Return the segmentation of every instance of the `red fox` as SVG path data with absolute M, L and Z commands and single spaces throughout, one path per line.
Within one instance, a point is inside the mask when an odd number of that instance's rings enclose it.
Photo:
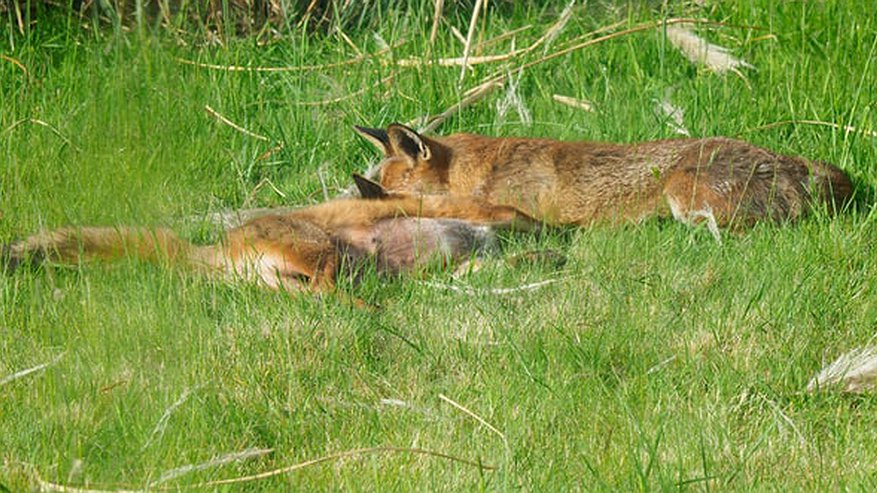
M 751 224 L 759 220 L 794 221 L 809 211 L 814 201 L 825 201 L 832 210 L 843 206 L 851 197 L 852 185 L 846 174 L 831 164 L 778 154 L 743 141 L 720 137 L 666 140 L 632 144 L 561 141 L 531 138 L 495 138 L 470 134 L 455 134 L 443 137 L 425 137 L 400 124 L 392 124 L 386 130 L 355 127 L 356 131 L 376 146 L 385 155 L 380 167 L 380 182 L 387 190 L 480 197 L 492 204 L 512 206 L 547 223 L 587 225 L 597 222 L 636 221 L 648 216 L 671 216 L 684 223 L 691 224 L 706 221 L 711 232 L 720 242 L 719 227 Z
M 97 227 L 67 228 L 45 231 L 6 246 L 1 253 L 7 268 L 14 268 L 24 262 L 45 260 L 65 264 L 94 260 L 109 260 L 129 256 L 149 261 L 167 260 L 216 274 L 255 280 L 270 288 L 291 291 L 333 289 L 338 274 L 353 273 L 358 263 L 373 261 L 377 272 L 400 273 L 414 271 L 438 257 L 447 262 L 458 262 L 489 248 L 496 228 L 532 229 L 539 226 L 534 220 L 510 207 L 490 205 L 477 198 L 437 195 L 413 196 L 387 193 L 377 184 L 355 175 L 362 197 L 336 200 L 279 214 L 269 214 L 252 220 L 227 232 L 224 239 L 215 245 L 197 246 L 180 239 L 171 230 L 124 227 Z

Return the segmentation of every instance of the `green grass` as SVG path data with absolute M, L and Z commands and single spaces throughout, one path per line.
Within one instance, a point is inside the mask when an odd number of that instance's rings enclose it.
M 538 268 L 514 269 L 499 261 L 459 282 L 440 272 L 435 280 L 489 289 L 558 277 L 565 280 L 528 294 L 471 295 L 432 288 L 414 280 L 369 280 L 355 293 L 383 307 L 378 312 L 360 311 L 330 298 L 299 298 L 205 280 L 189 273 L 131 262 L 71 269 L 48 268 L 0 276 L 0 378 L 62 356 L 53 366 L 0 386 L 0 484 L 15 492 L 32 487 L 35 469 L 48 481 L 105 489 L 144 487 L 170 469 L 254 447 L 275 449 L 264 457 L 194 472 L 164 484 L 174 487 L 265 471 L 343 451 L 374 446 L 419 447 L 498 467 L 492 472 L 433 456 L 386 452 L 319 464 L 244 485 L 245 490 L 409 490 L 871 490 L 877 485 L 877 402 L 874 397 L 802 392 L 824 361 L 871 340 L 877 318 L 877 232 L 871 189 L 877 182 L 877 138 L 811 125 L 759 126 L 801 118 L 877 130 L 877 15 L 867 2 L 740 2 L 709 2 L 700 10 L 607 7 L 601 3 L 578 10 L 553 46 L 620 19 L 627 25 L 685 14 L 762 30 L 722 27 L 704 34 L 756 66 L 747 79 L 716 75 L 691 65 L 654 30 L 612 40 L 523 71 L 518 89 L 534 120 L 525 125 L 513 111 L 499 118 L 494 94 L 446 122 L 439 130 L 633 142 L 675 136 L 653 107 L 670 90 L 692 134 L 738 136 L 775 150 L 831 161 L 851 173 L 863 199 L 856 210 L 835 218 L 818 215 L 792 226 L 761 225 L 716 245 L 707 232 L 661 221 L 509 240 L 510 253 L 540 246 L 562 249 L 571 259 L 561 272 Z M 42 25 L 24 37 L 6 23 L 0 52 L 23 63 L 29 74 L 0 58 L 0 240 L 7 241 L 43 228 L 66 225 L 171 224 L 193 239 L 212 236 L 210 227 L 183 219 L 229 208 L 314 203 L 322 198 L 319 168 L 330 187 L 345 187 L 350 173 L 378 157 L 350 128 L 354 124 L 378 126 L 440 112 L 501 65 L 479 65 L 458 85 L 459 68 L 394 68 L 376 61 L 309 72 L 257 73 L 215 71 L 179 63 L 178 58 L 225 65 L 288 66 L 333 63 L 357 54 L 336 35 L 295 32 L 262 47 L 250 39 L 227 40 L 226 45 L 180 44 L 166 34 L 94 36 Z M 428 49 L 431 1 L 409 11 L 391 10 L 369 28 L 348 34 L 363 52 L 405 40 L 392 57 L 424 56 Z M 563 2 L 552 8 L 501 5 L 482 25 L 485 39 L 528 23 L 535 26 L 517 36 L 517 48 L 533 42 L 556 19 Z M 431 56 L 461 56 L 462 48 L 444 24 Z M 552 93 L 588 99 L 600 110 L 590 114 L 554 103 Z M 205 104 L 271 142 L 240 134 L 205 113 Z M 504 439 L 439 396 L 463 405 L 502 432 Z M 363 94 L 332 104 L 302 107 L 299 103 L 340 97 L 364 88 Z M 447 20 L 465 32 L 468 18 L 454 13 Z M 263 153 L 282 143 L 284 148 L 263 159 Z M 509 51 L 508 41 L 487 52 Z M 377 84 L 395 71 L 392 85 Z

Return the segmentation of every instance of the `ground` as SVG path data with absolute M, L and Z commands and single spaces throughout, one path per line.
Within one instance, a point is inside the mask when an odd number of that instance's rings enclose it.
M 440 272 L 425 280 L 368 280 L 355 293 L 381 309 L 360 310 L 333 297 L 295 297 L 212 281 L 176 269 L 125 261 L 110 266 L 50 267 L 0 276 L 0 491 L 33 488 L 40 481 L 106 490 L 186 486 L 261 473 L 357 449 L 385 446 L 245 482 L 244 490 L 458 490 L 873 489 L 877 480 L 877 403 L 873 396 L 804 391 L 824 363 L 872 340 L 877 318 L 877 234 L 872 189 L 877 181 L 877 84 L 877 14 L 867 3 L 754 1 L 645 4 L 634 8 L 579 4 L 551 42 L 509 60 L 475 65 L 461 80 L 460 66 L 403 66 L 399 61 L 461 57 L 464 46 L 450 33 L 452 24 L 467 35 L 471 10 L 450 7 L 431 44 L 432 2 L 381 12 L 382 19 L 347 32 L 299 29 L 258 44 L 252 37 L 210 43 L 171 33 L 107 28 L 100 36 L 74 25 L 40 26 L 25 36 L 6 18 L 0 43 L 0 239 L 5 242 L 45 227 L 94 224 L 168 224 L 197 242 L 217 235 L 207 219 L 213 211 L 317 202 L 349 185 L 349 174 L 378 160 L 375 151 L 352 131 L 352 125 L 381 126 L 443 112 L 490 75 L 506 76 L 506 84 L 443 122 L 436 130 L 627 142 L 679 136 L 680 125 L 660 109 L 664 101 L 683 111 L 681 124 L 692 136 L 731 135 L 779 151 L 833 162 L 853 176 L 860 200 L 836 218 L 821 212 L 795 225 L 760 225 L 749 231 L 728 233 L 719 246 L 707 231 L 661 220 L 506 238 L 507 253 L 555 247 L 570 258 L 564 268 L 509 266 L 500 259 L 459 280 Z M 689 61 L 655 27 L 619 36 L 541 62 L 542 58 L 581 40 L 673 17 L 708 19 L 694 31 L 755 67 L 720 75 Z M 493 2 L 476 25 L 474 43 L 532 26 L 473 51 L 473 56 L 507 53 L 533 44 L 557 21 L 565 4 L 542 8 Z M 222 70 L 207 65 L 249 67 L 321 67 L 280 71 Z M 594 112 L 559 104 L 554 94 L 591 102 Z M 547 280 L 554 281 L 538 289 L 495 292 Z M 241 484 L 211 488 L 238 491 Z

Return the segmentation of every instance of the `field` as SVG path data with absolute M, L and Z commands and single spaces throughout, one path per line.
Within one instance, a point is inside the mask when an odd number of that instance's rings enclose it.
M 378 154 L 350 128 L 410 121 L 452 108 L 485 79 L 498 75 L 502 84 L 441 122 L 436 131 L 628 142 L 679 136 L 679 125 L 659 108 L 664 101 L 683 111 L 681 123 L 692 136 L 724 135 L 743 138 L 776 151 L 832 161 L 852 175 L 860 200 L 838 217 L 819 212 L 796 225 L 761 225 L 716 243 L 706 230 L 660 220 L 505 238 L 506 255 L 541 247 L 561 250 L 569 259 L 564 268 L 510 266 L 500 258 L 459 279 L 444 271 L 423 279 L 374 279 L 347 289 L 381 308 L 362 311 L 331 296 L 296 296 L 212 281 L 182 270 L 130 261 L 72 269 L 52 266 L 0 275 L 0 492 L 42 489 L 262 491 L 661 490 L 873 490 L 877 485 L 877 401 L 872 393 L 806 392 L 808 381 L 836 356 L 871 343 L 877 329 L 877 214 L 873 207 L 877 170 L 877 12 L 865 2 L 739 0 L 574 6 L 564 26 L 557 24 L 566 3 L 492 2 L 474 24 L 470 70 L 425 62 L 463 56 L 464 47 L 449 28 L 468 34 L 471 8 L 448 7 L 431 42 L 432 1 L 374 12 L 375 19 L 347 31 L 303 28 L 272 36 L 215 39 L 182 35 L 166 29 L 82 28 L 76 20 L 36 26 L 22 34 L 10 15 L 0 21 L 0 242 L 62 225 L 169 225 L 199 243 L 217 238 L 211 213 L 244 208 L 316 203 L 350 185 L 349 175 L 377 162 Z M 694 31 L 755 67 L 719 74 L 688 60 L 655 25 L 674 17 L 704 19 Z M 508 54 L 535 44 L 554 25 L 554 35 L 531 50 L 491 63 L 476 57 Z M 593 112 L 558 103 L 554 94 L 591 102 Z M 551 54 L 589 40 L 596 42 L 551 59 Z

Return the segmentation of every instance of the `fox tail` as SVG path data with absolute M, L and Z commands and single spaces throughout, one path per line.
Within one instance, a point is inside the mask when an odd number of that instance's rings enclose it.
M 0 245 L 0 265 L 5 270 L 10 271 L 25 265 L 49 262 L 67 265 L 74 265 L 94 261 L 106 261 L 129 257 L 136 258 L 150 262 L 158 262 L 164 260 L 195 264 L 209 259 L 212 247 L 197 247 L 178 238 L 172 231 L 162 228 L 152 229 L 148 228 L 108 227 L 86 227 L 82 228 L 64 228 L 40 232 L 24 239 L 5 245 Z

